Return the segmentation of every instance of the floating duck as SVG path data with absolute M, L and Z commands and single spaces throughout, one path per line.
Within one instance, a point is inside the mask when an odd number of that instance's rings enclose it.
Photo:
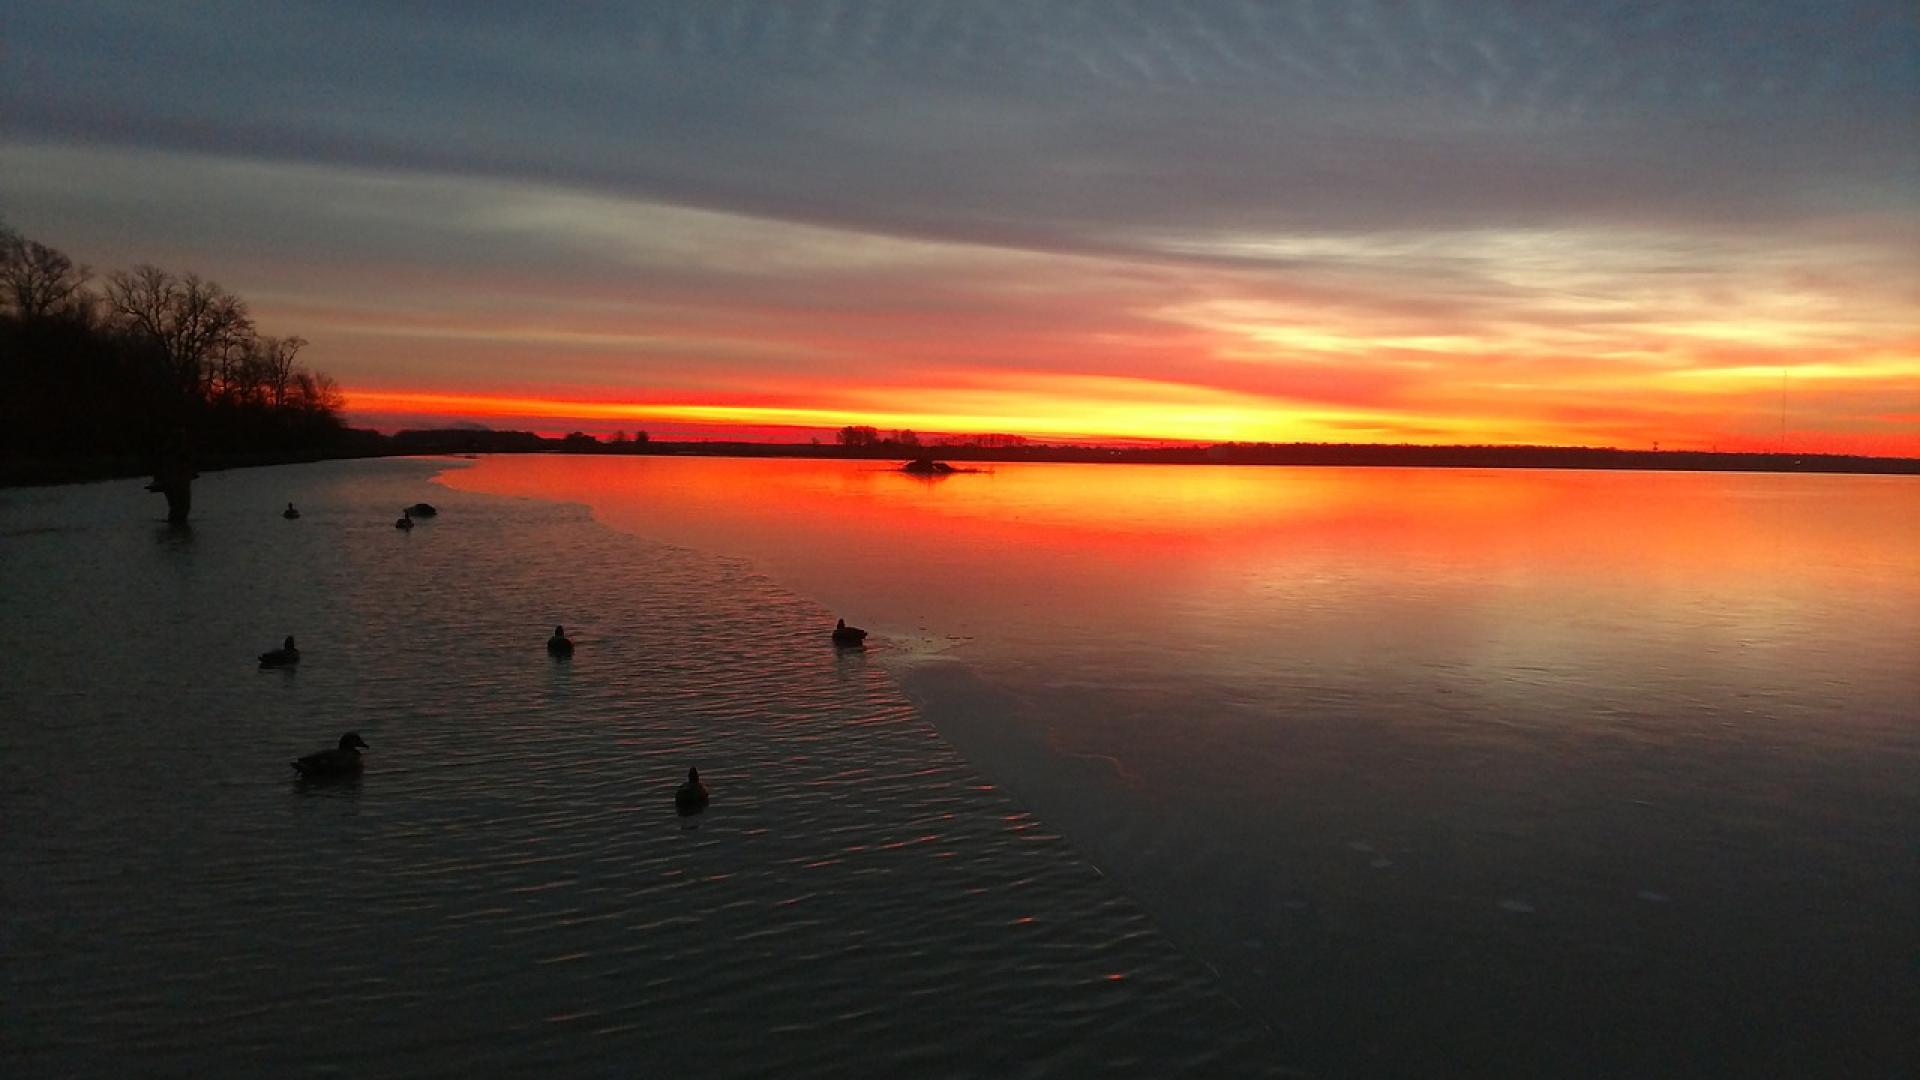
M 556 657 L 570 657 L 574 651 L 574 643 L 565 636 L 563 626 L 557 625 L 547 643 L 547 652 Z
M 302 779 L 314 779 L 350 775 L 358 772 L 362 765 L 362 756 L 358 750 L 368 747 L 357 732 L 349 732 L 341 736 L 337 747 L 304 756 L 289 763 Z
M 429 503 L 419 502 L 407 508 L 404 512 L 412 517 L 429 518 L 437 516 L 437 509 Z
M 848 626 L 843 619 L 839 619 L 832 633 L 832 640 L 836 646 L 849 647 L 863 647 L 864 639 L 869 633 L 863 629 Z
M 403 514 L 395 523 L 395 528 L 403 530 L 410 530 L 415 526 L 409 511 L 403 510 Z
M 286 507 L 281 516 L 289 520 L 298 519 L 301 515 L 292 502 L 288 502 Z
M 289 635 L 285 639 L 282 647 L 258 655 L 259 665 L 263 668 L 281 667 L 290 666 L 298 663 L 300 656 L 293 636 Z
M 710 793 L 699 777 L 697 768 L 689 768 L 687 782 L 676 791 L 675 802 L 677 811 L 683 816 L 698 813 L 706 807 L 710 800 Z

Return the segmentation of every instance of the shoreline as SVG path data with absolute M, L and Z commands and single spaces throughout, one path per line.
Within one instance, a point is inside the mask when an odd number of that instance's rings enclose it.
M 530 454 L 641 457 L 679 456 L 849 460 L 900 462 L 921 458 L 974 463 L 1047 463 L 1208 466 L 1561 470 L 1639 472 L 1724 472 L 1845 475 L 1920 475 L 1920 458 L 1815 453 L 1624 450 L 1610 448 L 1506 446 L 1427 446 L 1392 444 L 1229 444 L 1141 447 L 1030 445 L 1009 447 L 880 445 L 867 447 L 779 443 L 657 441 L 634 444 L 597 444 L 592 447 L 528 447 L 525 440 L 540 437 L 520 432 L 458 432 L 446 440 L 390 450 L 361 448 L 344 452 L 240 453 L 217 455 L 195 465 L 202 472 L 369 458 L 436 458 L 492 454 Z M 137 454 L 17 459 L 0 460 L 0 489 L 80 484 L 152 475 L 150 460 Z

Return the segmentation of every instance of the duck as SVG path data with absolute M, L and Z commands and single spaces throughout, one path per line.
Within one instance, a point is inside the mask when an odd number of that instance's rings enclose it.
M 409 511 L 403 509 L 403 514 L 395 523 L 395 528 L 403 530 L 410 530 L 415 526 Z
M 433 505 L 423 502 L 419 502 L 407 508 L 404 512 L 413 517 L 428 518 L 437 516 L 437 510 Z
M 849 647 L 863 647 L 864 640 L 868 632 L 860 628 L 848 626 L 843 619 L 838 619 L 832 634 L 832 640 L 836 646 Z
M 362 767 L 362 756 L 359 751 L 368 746 L 357 732 L 348 732 L 341 736 L 336 748 L 314 752 L 289 763 L 304 780 L 348 775 L 357 773 Z
M 281 516 L 289 520 L 298 519 L 301 515 L 292 502 L 288 502 L 286 507 Z
M 574 643 L 565 636 L 563 626 L 555 625 L 553 636 L 547 641 L 547 652 L 556 657 L 570 657 L 574 651 Z
M 676 790 L 675 801 L 677 811 L 683 816 L 698 813 L 706 807 L 710 800 L 710 793 L 699 777 L 697 768 L 689 767 L 687 782 Z
M 300 657 L 293 635 L 285 637 L 283 647 L 260 654 L 258 658 L 261 668 L 290 666 L 299 662 Z

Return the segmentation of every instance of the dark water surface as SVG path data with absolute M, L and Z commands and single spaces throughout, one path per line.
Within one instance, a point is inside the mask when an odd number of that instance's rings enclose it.
M 777 586 L 746 562 L 673 548 L 603 528 L 578 504 L 457 492 L 428 483 L 444 462 L 338 463 L 207 475 L 197 486 L 193 527 L 175 532 L 137 482 L 0 492 L 0 867 L 0 1071 L 7 1076 L 1050 1076 L 1261 1075 L 1290 1060 L 1262 1024 L 1071 845 L 939 738 L 873 656 L 837 653 L 825 642 L 830 613 Z M 286 763 L 352 729 L 372 744 L 362 779 L 328 786 L 295 782 Z M 697 764 L 715 793 L 707 813 L 681 820 L 671 798 L 687 766 Z M 294 633 L 304 654 L 296 671 L 257 671 L 253 657 Z M 408 534 L 391 527 L 399 507 L 426 498 L 443 511 Z M 556 622 L 579 642 L 573 661 L 550 661 L 542 644 Z
M 457 488 L 577 501 L 620 530 L 741 558 L 875 633 L 867 662 L 889 672 L 948 741 L 1112 878 L 1276 1035 L 1277 1062 L 1325 1076 L 1913 1076 L 1920 1051 L 1920 483 L 1909 477 L 1025 465 L 929 481 L 861 462 L 495 458 L 441 477 Z

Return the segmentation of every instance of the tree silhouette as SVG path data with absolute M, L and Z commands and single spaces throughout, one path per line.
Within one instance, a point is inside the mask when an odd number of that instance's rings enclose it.
M 63 254 L 0 225 L 0 457 L 46 462 L 81 457 L 178 457 L 182 446 L 217 454 L 309 454 L 335 444 L 345 430 L 338 416 L 344 400 L 332 378 L 299 365 L 304 338 L 260 336 L 240 298 L 193 274 L 177 275 L 149 265 L 108 275 L 99 291 L 89 287 L 90 272 Z
M 0 226 L 0 293 L 10 312 L 19 319 L 36 320 L 63 315 L 84 315 L 89 305 L 85 287 L 91 272 L 83 265 L 76 265 L 63 253 Z
M 217 381 L 218 367 L 234 350 L 247 348 L 255 333 L 244 303 L 212 282 L 191 274 L 178 277 L 151 265 L 142 265 L 129 272 L 115 272 L 107 278 L 106 299 L 110 317 L 134 336 L 143 338 L 163 352 L 168 369 L 180 388 L 192 396 L 213 388 Z

